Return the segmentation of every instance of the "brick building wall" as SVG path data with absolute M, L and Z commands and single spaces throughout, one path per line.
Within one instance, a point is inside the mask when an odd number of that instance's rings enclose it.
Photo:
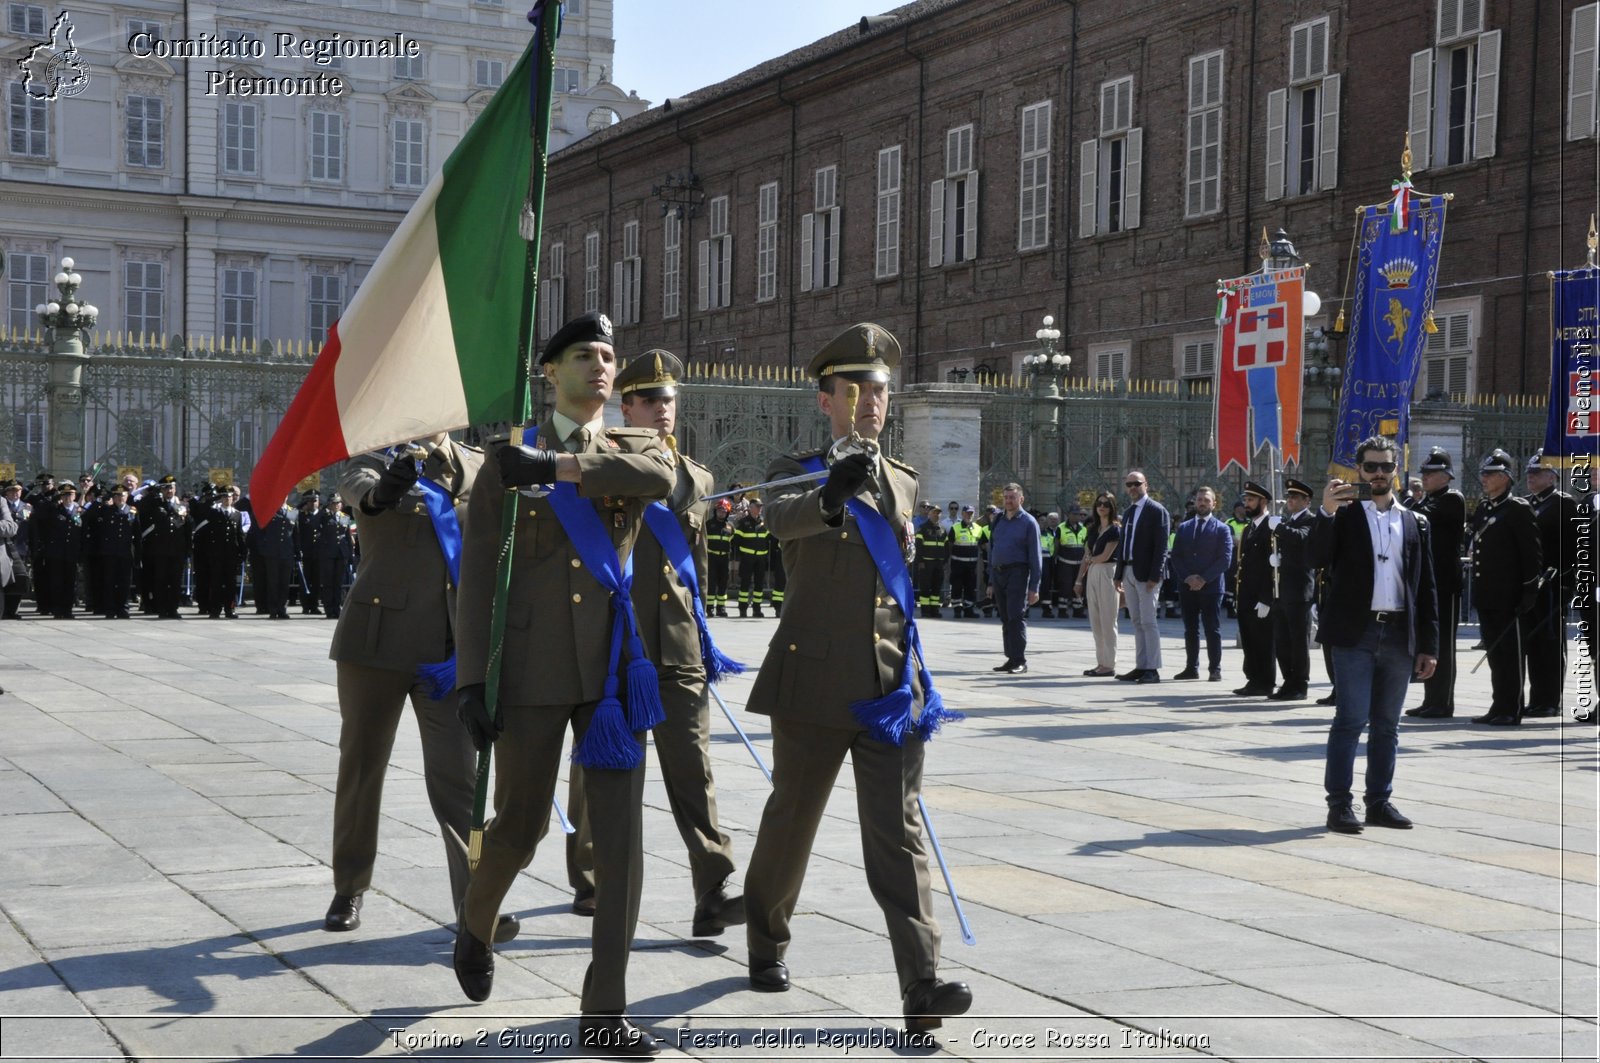
M 1016 371 L 1044 314 L 1054 314 L 1075 373 L 1170 379 L 1184 374 L 1184 342 L 1211 339 L 1216 279 L 1255 270 L 1261 229 L 1285 227 L 1311 266 L 1309 282 L 1325 303 L 1316 325 L 1331 323 L 1343 293 L 1356 205 L 1386 197 L 1408 126 L 1416 123 L 1415 57 L 1431 50 L 1439 81 L 1432 116 L 1445 117 L 1453 51 L 1464 50 L 1471 107 L 1493 106 L 1494 129 L 1473 122 L 1487 157 L 1418 168 L 1417 189 L 1453 192 L 1437 299 L 1461 320 L 1459 369 L 1473 391 L 1540 391 L 1547 372 L 1546 271 L 1581 263 L 1583 233 L 1596 202 L 1596 138 L 1567 139 L 1571 26 L 1577 0 L 1483 0 L 1480 26 L 1440 45 L 1439 4 L 1459 20 L 1463 0 L 1313 2 L 1309 0 L 1080 0 L 921 0 L 862 32 L 856 26 L 616 126 L 552 157 L 545 242 L 565 247 L 565 292 L 549 323 L 584 309 L 584 235 L 599 234 L 598 306 L 610 314 L 628 222 L 638 222 L 638 319 L 616 314 L 623 353 L 660 345 L 698 361 L 804 365 L 820 344 L 850 322 L 872 319 L 896 332 L 905 349 L 903 381 L 933 380 L 960 366 Z M 839 282 L 803 291 L 802 218 L 814 211 L 816 170 L 836 165 Z M 682 220 L 679 313 L 663 317 L 664 205 L 657 187 L 692 172 L 699 199 Z M 880 151 L 899 145 L 898 270 L 879 276 Z M 725 307 L 717 284 L 700 310 L 698 260 L 724 198 L 732 258 Z M 770 298 L 761 299 L 759 257 L 762 186 L 777 182 L 776 273 Z M 1191 191 L 1190 124 L 1212 136 L 1215 181 Z M 954 149 L 976 197 L 952 196 L 950 131 L 971 124 L 970 149 Z M 1025 168 L 1047 200 L 1023 237 L 1018 228 Z M 930 265 L 935 182 L 943 180 L 942 263 Z M 1094 234 L 1086 234 L 1084 164 L 1095 141 Z M 1120 199 L 1098 165 L 1116 159 L 1128 170 Z M 1273 143 L 1285 146 L 1275 178 Z

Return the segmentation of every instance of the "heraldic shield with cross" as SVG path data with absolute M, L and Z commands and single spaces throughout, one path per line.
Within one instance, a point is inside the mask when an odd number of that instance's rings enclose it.
M 1290 268 L 1271 270 L 1221 282 L 1219 290 L 1219 353 L 1214 409 L 1218 471 L 1223 472 L 1235 464 L 1248 472 L 1252 456 L 1268 445 L 1285 461 L 1299 462 L 1302 376 L 1304 266 Z

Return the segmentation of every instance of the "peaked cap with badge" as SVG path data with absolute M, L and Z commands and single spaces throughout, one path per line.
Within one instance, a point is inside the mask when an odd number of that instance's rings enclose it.
M 1284 485 L 1285 494 L 1294 493 L 1298 493 L 1304 495 L 1309 498 L 1313 496 L 1313 492 L 1309 485 L 1299 480 L 1289 478 L 1285 478 Z
M 653 349 L 644 352 L 629 361 L 627 365 L 615 378 L 614 389 L 619 396 L 635 395 L 644 398 L 666 398 L 675 396 L 684 371 L 683 363 L 672 353 L 662 349 Z
M 808 373 L 822 382 L 832 375 L 858 382 L 889 382 L 901 358 L 901 347 L 893 334 L 881 326 L 871 323 L 860 323 L 850 327 L 823 346 L 808 364 Z
M 1253 481 L 1248 481 L 1243 486 L 1242 493 L 1246 495 L 1255 495 L 1266 500 L 1271 501 L 1273 497 L 1270 490 Z

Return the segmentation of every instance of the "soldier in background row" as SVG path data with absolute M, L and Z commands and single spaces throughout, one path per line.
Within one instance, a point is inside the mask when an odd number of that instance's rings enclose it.
M 1285 512 L 1273 533 L 1276 580 L 1276 598 L 1273 609 L 1273 647 L 1282 682 L 1269 699 L 1277 701 L 1298 701 L 1308 697 L 1310 673 L 1309 641 L 1310 615 L 1316 592 L 1315 571 L 1310 562 L 1309 541 L 1315 518 L 1309 507 L 1313 493 L 1311 487 L 1298 479 L 1286 478 L 1284 482 Z
M 168 474 L 160 480 L 154 491 L 146 491 L 139 506 L 142 570 L 149 590 L 151 611 L 163 619 L 182 619 L 178 611 L 184 566 L 189 557 L 190 539 L 186 508 L 178 501 L 176 478 Z
M 101 583 L 100 605 L 102 615 L 108 619 L 127 619 L 131 616 L 128 610 L 134 561 L 139 541 L 138 516 L 129 505 L 127 488 L 119 482 L 111 488 L 109 501 L 98 507 L 93 527 L 91 550 L 98 560 Z
M 296 578 L 295 567 L 297 557 L 294 512 L 286 501 L 265 523 L 258 523 L 251 529 L 254 540 L 250 546 L 257 559 L 257 574 L 259 581 L 256 587 L 258 610 L 272 619 L 290 619 L 287 609 L 290 584 Z
M 1490 710 L 1472 721 L 1492 726 L 1519 726 L 1525 711 L 1524 687 L 1525 641 L 1538 597 L 1543 566 L 1539 528 L 1528 501 L 1514 494 L 1516 466 L 1509 453 L 1498 448 L 1485 457 L 1479 467 L 1479 482 L 1485 494 L 1469 521 L 1473 590 L 1490 673 L 1492 696 Z
M 54 503 L 36 508 L 33 518 L 40 556 L 46 563 L 46 592 L 50 615 L 56 619 L 73 619 L 76 595 L 77 565 L 81 555 L 83 538 L 82 521 L 77 502 L 77 488 L 69 481 L 64 481 L 58 489 Z
M 1465 497 L 1450 485 L 1454 479 L 1452 458 L 1448 451 L 1434 447 L 1420 468 L 1424 498 L 1413 506 L 1414 511 L 1427 519 L 1430 526 L 1440 629 L 1438 664 L 1433 674 L 1423 683 L 1423 703 L 1406 711 L 1406 715 L 1419 718 L 1446 718 L 1454 715 L 1454 688 L 1456 676 L 1456 639 L 1460 617 L 1463 582 L 1461 555 L 1466 523 Z
M 321 560 L 319 540 L 323 527 L 320 496 L 313 490 L 302 496 L 296 528 L 296 542 L 300 568 L 301 611 L 307 615 L 321 615 Z
M 354 544 L 351 534 L 352 521 L 350 515 L 344 512 L 344 501 L 335 494 L 321 512 L 322 526 L 317 536 L 318 567 L 323 611 L 328 619 L 337 620 L 341 615 L 345 591 L 354 557 Z
M 1526 467 L 1528 494 L 1539 532 L 1544 567 L 1542 588 L 1530 619 L 1526 645 L 1526 657 L 1529 680 L 1529 703 L 1525 715 L 1535 717 L 1554 717 L 1562 714 L 1563 687 L 1567 676 L 1567 615 L 1577 594 L 1580 541 L 1593 544 L 1583 525 L 1576 500 L 1557 486 L 1559 477 L 1556 469 L 1546 463 L 1542 449 L 1531 456 Z

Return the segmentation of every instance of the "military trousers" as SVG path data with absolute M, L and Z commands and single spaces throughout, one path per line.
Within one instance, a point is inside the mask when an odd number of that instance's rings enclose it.
M 1243 655 L 1242 670 L 1247 686 L 1270 690 L 1276 685 L 1276 667 L 1274 656 L 1274 620 L 1271 614 L 1264 618 L 1258 616 L 1255 603 L 1241 603 L 1238 612 L 1238 636 Z
M 470 832 L 475 788 L 475 753 L 465 727 L 456 718 L 453 695 L 435 702 L 413 673 L 340 661 L 335 665 L 341 718 L 339 767 L 335 794 L 332 854 L 335 893 L 357 895 L 370 888 L 377 849 L 380 812 L 385 776 L 398 727 L 408 697 L 417 721 L 421 742 L 425 789 L 444 844 L 454 908 L 464 897 L 469 876 L 466 855 L 446 834 L 451 829 L 464 841 Z
M 581 737 L 592 719 L 596 705 L 592 702 L 571 706 L 503 705 L 504 731 L 494 745 L 495 773 L 494 818 L 485 829 L 481 859 L 468 886 L 464 908 L 466 928 L 483 943 L 491 942 L 502 901 L 521 870 L 527 867 L 548 829 L 567 729 Z M 645 772 L 642 760 L 634 770 L 585 770 L 582 784 L 593 831 L 596 912 L 592 928 L 591 962 L 584 981 L 580 1005 L 583 1014 L 619 1014 L 626 1006 L 626 971 L 642 893 L 642 803 Z
M 724 882 L 734 872 L 731 839 L 720 827 L 709 750 L 711 720 L 705 674 L 702 667 L 660 666 L 658 672 L 665 719 L 651 733 L 670 809 L 689 858 L 695 902 Z M 567 838 L 568 879 L 577 895 L 594 895 L 594 840 L 584 784 L 585 769 L 573 764 L 570 769 L 568 815 L 575 829 Z
M 851 759 L 868 889 L 883 913 L 902 991 L 916 980 L 936 977 L 941 936 L 932 914 L 928 858 L 924 845 L 918 805 L 924 758 L 923 743 L 910 736 L 900 748 L 873 739 L 864 730 L 821 727 L 802 721 L 775 717 L 770 721 L 773 738 L 773 790 L 767 801 L 745 879 L 748 951 L 751 963 L 784 959 L 791 936 L 790 928 L 818 827 L 845 756 Z
M 1279 599 L 1274 605 L 1270 618 L 1273 624 L 1272 641 L 1278 669 L 1282 677 L 1282 685 L 1293 690 L 1306 690 L 1310 681 L 1309 630 L 1311 603 Z

